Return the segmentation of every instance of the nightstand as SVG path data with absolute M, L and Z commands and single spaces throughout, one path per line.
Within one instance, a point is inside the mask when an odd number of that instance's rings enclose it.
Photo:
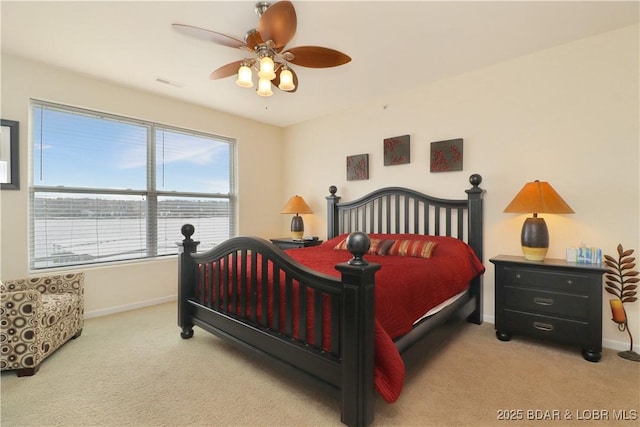
M 582 355 L 587 361 L 596 362 L 601 359 L 602 343 L 602 275 L 608 270 L 601 264 L 579 264 L 557 259 L 546 259 L 542 261 L 528 261 L 524 257 L 500 255 L 489 260 L 495 265 L 495 325 L 497 338 L 504 342 L 510 340 L 512 333 L 553 340 L 582 347 Z
M 315 246 L 319 245 L 324 241 L 320 240 L 295 240 L 291 238 L 277 238 L 269 240 L 277 246 L 282 249 L 299 248 Z

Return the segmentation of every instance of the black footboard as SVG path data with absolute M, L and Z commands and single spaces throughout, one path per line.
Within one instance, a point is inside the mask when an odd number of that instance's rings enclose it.
M 181 229 L 185 238 L 180 244 L 178 306 L 178 324 L 183 338 L 193 337 L 193 327 L 198 326 L 212 333 L 232 341 L 322 381 L 340 390 L 342 402 L 342 421 L 349 426 L 368 425 L 374 418 L 374 276 L 380 265 L 367 263 L 361 256 L 369 248 L 369 239 L 364 233 L 354 233 L 350 238 L 350 249 L 354 257 L 350 262 L 336 265 L 342 276 L 341 280 L 315 272 L 291 259 L 286 253 L 263 239 L 251 237 L 233 238 L 202 254 L 195 254 L 199 242 L 192 240 L 193 226 L 187 224 Z

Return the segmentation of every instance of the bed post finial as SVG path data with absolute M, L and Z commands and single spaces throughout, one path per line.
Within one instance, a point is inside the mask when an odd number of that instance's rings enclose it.
M 181 234 L 186 238 L 184 239 L 189 241 L 191 240 L 191 236 L 194 234 L 195 230 L 194 226 L 191 224 L 189 224 L 188 223 L 183 225 L 181 229 Z
M 481 184 L 482 180 L 482 176 L 478 174 L 472 174 L 469 178 L 469 182 L 471 183 L 474 188 L 476 188 Z
M 347 249 L 353 254 L 353 258 L 347 262 L 349 265 L 360 266 L 364 266 L 369 264 L 362 256 L 369 250 L 370 246 L 370 239 L 366 233 L 360 232 L 353 232 L 347 237 L 346 242 Z

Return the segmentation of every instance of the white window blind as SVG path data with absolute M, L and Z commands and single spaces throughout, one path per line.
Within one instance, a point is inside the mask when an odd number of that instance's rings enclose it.
M 103 113 L 31 100 L 31 150 L 32 170 L 30 184 L 30 267 L 34 270 L 54 267 L 144 258 L 177 254 L 176 242 L 182 239 L 179 228 L 186 223 L 194 224 L 203 251 L 235 235 L 234 153 L 235 140 Z

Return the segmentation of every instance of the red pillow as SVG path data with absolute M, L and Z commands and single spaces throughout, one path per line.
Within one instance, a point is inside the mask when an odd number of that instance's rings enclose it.
M 416 257 L 429 258 L 431 257 L 437 245 L 436 241 L 414 240 L 398 240 L 388 249 L 387 255 L 392 255 Z
M 366 254 L 375 255 L 386 255 L 388 250 L 392 246 L 395 241 L 386 239 L 370 238 L 370 247 Z M 346 238 L 338 243 L 334 248 L 340 250 L 347 250 Z

